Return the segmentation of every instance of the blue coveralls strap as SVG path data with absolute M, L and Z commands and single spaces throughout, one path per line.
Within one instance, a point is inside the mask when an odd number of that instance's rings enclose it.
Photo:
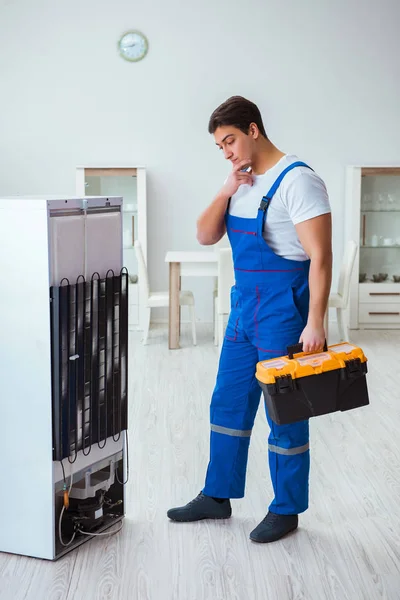
M 248 450 L 255 417 L 260 402 L 261 390 L 255 376 L 257 361 L 286 355 L 288 346 L 297 343 L 307 322 L 309 302 L 308 278 L 310 262 L 289 260 L 274 253 L 263 237 L 264 224 L 275 193 L 286 174 L 294 168 L 309 166 L 302 162 L 295 162 L 283 170 L 261 202 L 255 218 L 243 218 L 226 214 L 227 233 L 232 247 L 236 283 L 231 292 L 231 311 L 221 352 L 218 373 L 210 408 L 211 433 L 210 442 L 210 458 L 203 493 L 209 496 L 221 498 L 240 498 L 244 496 Z M 309 447 L 309 427 L 308 420 L 288 425 L 276 425 L 266 413 L 270 429 L 268 448 L 270 472 L 275 497 L 268 509 L 279 514 L 298 514 L 308 509 Z

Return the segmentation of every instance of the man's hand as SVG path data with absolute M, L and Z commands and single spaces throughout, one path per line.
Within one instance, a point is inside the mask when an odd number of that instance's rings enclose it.
M 326 337 L 324 328 L 322 324 L 316 324 L 308 323 L 302 333 L 299 341 L 303 343 L 303 352 L 316 352 L 320 350 L 322 351 L 324 346 Z
M 222 193 L 226 194 L 229 198 L 233 196 L 237 191 L 240 186 L 244 184 L 253 185 L 253 179 L 251 173 L 241 170 L 250 167 L 250 160 L 246 159 L 239 162 L 234 167 L 221 190 Z

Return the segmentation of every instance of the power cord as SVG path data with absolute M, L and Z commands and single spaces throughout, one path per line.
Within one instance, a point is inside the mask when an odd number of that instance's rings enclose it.
M 118 471 L 118 467 L 115 471 L 115 476 L 118 483 L 123 486 L 127 484 L 129 480 L 129 453 L 128 440 L 128 436 L 127 429 L 124 429 L 125 433 L 126 447 L 125 453 L 127 468 L 127 476 L 126 481 L 121 481 L 119 478 Z
M 78 528 L 78 532 L 84 535 L 89 536 L 97 537 L 98 536 L 110 536 L 114 535 L 118 533 L 122 530 L 123 526 L 123 522 L 121 522 L 119 528 L 114 531 L 110 532 L 98 533 L 92 533 L 86 532 Z
M 73 482 L 73 475 L 71 467 L 70 484 L 68 491 L 67 486 L 64 467 L 62 460 L 60 460 L 63 472 L 64 484 L 63 488 L 64 496 L 64 503 L 60 514 L 58 531 L 59 535 L 59 541 L 63 547 L 67 547 L 71 545 L 74 540 L 76 536 L 77 531 L 76 528 L 70 540 L 66 544 L 62 538 L 62 519 L 65 511 L 69 506 L 69 496 L 72 488 Z

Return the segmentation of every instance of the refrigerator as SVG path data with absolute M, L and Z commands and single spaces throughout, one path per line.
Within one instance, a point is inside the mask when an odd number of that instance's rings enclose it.
M 113 197 L 16 197 L 0 199 L 0 260 L 2 277 L 0 299 L 0 470 L 2 486 L 0 497 L 0 551 L 51 560 L 57 559 L 100 534 L 113 534 L 121 529 L 125 512 L 125 490 L 128 474 L 128 302 L 129 274 L 123 264 L 122 221 L 123 198 Z

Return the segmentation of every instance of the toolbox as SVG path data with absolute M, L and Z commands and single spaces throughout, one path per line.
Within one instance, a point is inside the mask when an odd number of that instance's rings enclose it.
M 369 401 L 366 377 L 367 371 L 367 360 L 361 348 L 346 342 L 326 347 L 316 353 L 303 353 L 301 344 L 287 347 L 289 355 L 258 362 L 256 372 L 256 377 L 263 391 L 268 412 L 272 420 L 278 424 L 287 424 L 338 411 L 345 411 L 368 405 Z

